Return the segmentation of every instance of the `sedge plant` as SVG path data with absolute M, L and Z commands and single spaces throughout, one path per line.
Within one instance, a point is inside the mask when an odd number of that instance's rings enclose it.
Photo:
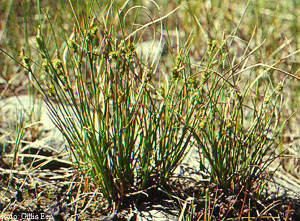
M 78 23 L 70 37 L 66 39 L 63 53 L 59 53 L 59 47 L 53 56 L 47 47 L 46 40 L 41 27 L 38 31 L 36 38 L 37 47 L 42 64 L 41 68 L 45 76 L 44 81 L 39 80 L 32 68 L 32 61 L 23 53 L 22 58 L 23 65 L 28 73 L 32 74 L 48 106 L 51 118 L 68 143 L 77 165 L 89 181 L 98 186 L 103 194 L 110 204 L 123 202 L 130 197 L 154 187 L 166 185 L 188 150 L 192 135 L 188 127 L 194 122 L 192 111 L 188 112 L 190 104 L 186 102 L 189 93 L 186 82 L 180 80 L 173 80 L 163 94 L 157 91 L 151 84 L 151 79 L 154 74 L 150 66 L 145 65 L 140 62 L 135 51 L 134 43 L 123 34 L 119 41 L 115 29 L 101 24 L 99 20 L 93 19 L 83 28 Z M 180 65 L 184 59 L 185 53 L 177 58 L 176 68 L 181 69 Z
M 198 89 L 197 96 L 205 97 L 207 104 L 201 104 L 196 100 L 195 105 L 202 106 L 203 111 L 199 117 L 198 123 L 196 127 L 192 128 L 194 138 L 200 154 L 200 168 L 209 174 L 211 179 L 215 183 L 228 194 L 233 193 L 237 193 L 243 188 L 249 190 L 255 187 L 259 189 L 263 183 L 264 177 L 267 168 L 275 157 L 275 150 L 273 146 L 276 144 L 276 137 L 282 129 L 283 123 L 280 118 L 281 96 L 281 92 L 283 88 L 283 82 L 279 83 L 277 87 L 268 91 L 259 89 L 259 84 L 263 84 L 263 80 L 260 79 L 261 75 L 252 80 L 250 76 L 246 77 L 246 81 L 239 75 L 245 71 L 242 69 L 248 69 L 250 74 L 256 70 L 255 67 L 247 67 L 243 62 L 247 59 L 243 58 L 235 66 L 227 63 L 232 60 L 226 47 L 228 39 L 224 39 L 218 48 L 216 40 L 209 44 L 207 48 L 207 62 L 202 75 L 201 81 L 197 87 Z M 266 69 L 259 69 L 262 73 Z

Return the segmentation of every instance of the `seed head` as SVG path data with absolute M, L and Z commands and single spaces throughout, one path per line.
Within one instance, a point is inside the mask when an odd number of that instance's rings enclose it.
M 281 82 L 283 81 L 279 82 L 276 88 L 276 91 L 280 92 L 278 93 L 282 92 L 283 88 L 283 82 Z
M 42 58 L 46 58 L 46 56 L 45 51 L 44 53 L 46 47 L 45 46 L 43 39 L 40 33 L 40 30 L 38 30 L 38 34 L 36 36 L 36 45 L 39 50 L 40 54 Z
M 206 120 L 202 120 L 199 125 L 200 130 L 201 129 L 204 129 L 206 127 L 207 123 L 207 121 Z
M 42 63 L 42 69 L 46 72 L 50 71 L 49 70 L 48 67 L 48 63 L 47 59 L 44 59 Z
M 56 58 L 53 60 L 53 65 L 55 68 L 60 70 L 61 68 L 62 70 L 62 61 L 60 59 Z
M 25 51 L 23 47 L 21 50 L 20 57 L 23 64 L 26 69 L 29 70 L 30 68 L 30 62 L 29 58 L 25 55 Z
M 265 96 L 264 101 L 265 104 L 268 104 L 270 101 L 270 96 Z
M 39 50 L 40 48 L 40 51 L 43 47 L 44 46 L 43 43 L 42 39 L 40 35 L 37 35 L 36 38 L 36 44 Z
M 78 46 L 75 40 L 73 39 L 69 41 L 69 44 L 75 54 L 77 52 Z
M 207 44 L 207 49 L 208 53 L 212 53 L 216 47 L 217 43 L 216 40 L 211 40 L 213 41 L 209 41 Z

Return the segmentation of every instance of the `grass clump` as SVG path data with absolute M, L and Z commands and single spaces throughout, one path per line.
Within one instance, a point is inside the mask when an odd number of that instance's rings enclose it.
M 278 113 L 280 113 L 282 83 L 269 95 L 265 93 L 260 101 L 257 98 L 260 92 L 254 88 L 262 79 L 255 79 L 258 81 L 247 81 L 243 83 L 243 78 L 248 78 L 241 76 L 248 67 L 243 63 L 244 59 L 237 65 L 233 64 L 236 68 L 225 68 L 231 66 L 226 62 L 231 61 L 230 55 L 223 51 L 229 41 L 224 39 L 219 48 L 215 42 L 208 49 L 209 61 L 202 76 L 201 83 L 199 87 L 199 93 L 207 103 L 202 106 L 203 112 L 199 122 L 198 127 L 194 128 L 193 134 L 200 152 L 200 167 L 210 174 L 210 178 L 226 191 L 238 192 L 243 188 L 250 189 L 257 185 L 264 180 L 262 176 L 271 162 L 273 149 L 274 150 L 273 146 L 282 126 Z M 256 99 L 251 99 L 250 92 Z M 196 100 L 196 105 L 201 106 Z M 218 70 L 222 70 L 221 74 Z
M 145 191 L 150 188 L 166 186 L 174 171 L 181 162 L 189 147 L 189 142 L 192 136 L 188 129 L 192 119 L 185 101 L 188 91 L 185 84 L 179 84 L 176 80 L 171 82 L 167 91 L 162 95 L 149 83 L 154 74 L 151 68 L 141 64 L 136 54 L 134 44 L 129 40 L 125 42 L 125 35 L 119 41 L 112 28 L 99 31 L 94 19 L 86 29 L 77 26 L 65 45 L 63 56 L 57 51 L 55 56 L 50 56 L 50 52 L 46 46 L 45 39 L 40 30 L 36 38 L 37 47 L 40 57 L 43 61 L 43 66 L 45 84 L 39 80 L 30 65 L 30 61 L 24 54 L 22 57 L 25 69 L 34 76 L 47 104 L 54 123 L 66 139 L 79 167 L 87 179 L 99 187 L 109 203 L 119 203 L 141 191 Z M 54 101 L 58 101 L 62 105 L 57 105 Z
M 208 42 L 206 51 L 200 63 L 190 76 L 189 81 L 194 83 L 190 85 L 191 95 L 189 99 L 192 109 L 199 110 L 193 114 L 196 120 L 190 129 L 193 136 L 193 146 L 198 148 L 200 159 L 200 171 L 206 173 L 211 185 L 205 189 L 209 194 L 202 192 L 205 203 L 204 205 L 199 198 L 192 197 L 192 204 L 191 208 L 194 218 L 215 219 L 219 217 L 225 218 L 232 217 L 238 218 L 255 216 L 256 211 L 261 207 L 255 200 L 264 197 L 262 193 L 266 184 L 272 177 L 268 170 L 269 166 L 281 153 L 276 148 L 278 137 L 286 123 L 281 119 L 283 82 L 279 82 L 275 88 L 272 83 L 261 76 L 271 67 L 263 65 L 248 65 L 247 63 L 254 54 L 258 47 L 246 54 L 250 41 L 246 46 L 246 50 L 243 56 L 239 58 L 232 57 L 231 47 L 235 42 L 229 37 L 225 37 L 219 44 L 215 41 Z M 277 206 L 270 204 L 270 210 Z M 268 217 L 267 212 L 260 215 Z

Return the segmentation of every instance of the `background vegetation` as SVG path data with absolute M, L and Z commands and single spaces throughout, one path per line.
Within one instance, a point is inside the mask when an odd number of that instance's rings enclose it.
M 274 204 L 267 202 L 263 191 L 271 177 L 270 169 L 274 170 L 274 160 L 281 162 L 280 171 L 286 173 L 299 183 L 299 117 L 299 19 L 300 1 L 290 1 L 96 1 L 1 1 L 0 47 L 1 99 L 14 95 L 28 94 L 43 97 L 49 108 L 52 119 L 65 138 L 74 157 L 74 169 L 89 182 L 83 184 L 87 191 L 102 193 L 105 200 L 101 199 L 101 213 L 108 213 L 130 207 L 131 203 L 140 203 L 144 196 L 162 190 L 170 195 L 174 195 L 174 172 L 190 149 L 195 149 L 199 154 L 199 171 L 209 182 L 191 189 L 186 186 L 180 188 L 184 193 L 178 203 L 180 219 L 211 219 L 273 216 L 292 217 L 291 208 L 282 202 Z M 34 141 L 39 136 L 30 136 L 21 129 L 23 140 Z M 152 53 L 148 57 L 140 54 L 146 50 L 145 42 L 149 42 Z M 16 140 L 19 147 L 22 143 L 19 136 Z M 233 199 L 225 203 L 229 196 Z

